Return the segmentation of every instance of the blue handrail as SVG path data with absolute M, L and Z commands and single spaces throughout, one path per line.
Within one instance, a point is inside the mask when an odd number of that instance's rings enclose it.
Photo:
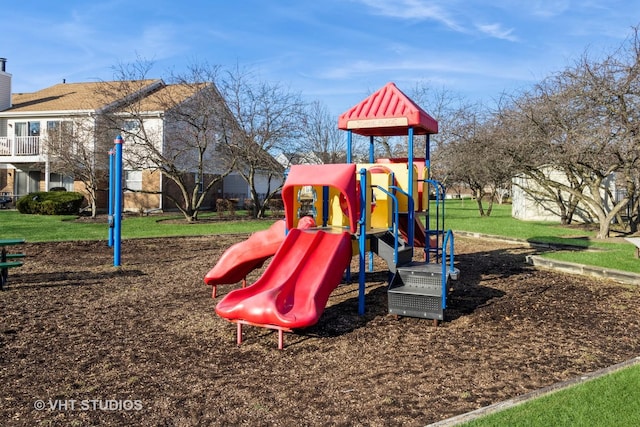
M 394 237 L 394 264 L 398 265 L 397 264 L 398 260 L 398 246 L 399 214 L 398 210 L 399 210 L 397 197 L 392 193 L 386 190 L 382 187 L 378 185 L 373 185 L 372 188 L 376 188 L 391 197 L 393 201 L 393 205 L 392 212 L 393 212 L 392 229 Z
M 359 280 L 358 315 L 364 315 L 365 309 L 365 262 L 364 257 L 366 246 L 366 215 L 368 207 L 365 206 L 364 200 L 366 200 L 367 177 L 367 173 L 366 169 L 362 168 L 359 173 L 360 173 L 360 219 L 358 220 L 359 230 L 358 243 L 359 241 Z
M 442 251 L 443 249 L 442 262 L 442 283 L 441 281 L 443 287 L 442 292 L 442 309 L 446 309 L 446 297 L 447 291 L 446 287 L 448 274 L 451 273 L 451 274 L 455 273 L 454 262 L 454 236 L 452 231 L 448 230 L 443 240 L 443 244 Z M 449 271 L 447 271 L 447 264 L 446 260 L 447 254 L 447 243 L 449 243 L 450 249 L 449 257 L 450 255 L 449 264 Z
M 435 230 L 431 230 L 431 222 L 430 220 L 431 216 L 428 209 L 427 218 L 427 239 L 434 231 L 437 239 L 436 251 L 436 262 L 438 262 L 439 251 L 441 242 L 440 237 L 444 232 L 445 221 L 444 214 L 444 204 L 443 202 L 446 191 L 444 185 L 438 181 L 430 179 L 427 179 L 422 181 L 434 187 L 436 196 L 436 203 Z M 426 259 L 429 263 L 430 246 L 425 245 Z M 442 214 L 440 214 L 440 205 L 442 204 Z M 444 241 L 442 245 L 444 248 Z
M 407 197 L 408 203 L 408 213 L 413 212 L 414 206 L 414 202 L 413 197 L 409 196 L 409 193 L 394 185 L 390 185 L 389 188 L 399 192 Z M 414 245 L 414 233 L 415 233 L 413 221 L 409 218 L 407 226 L 408 244 L 413 247 Z M 399 205 L 398 208 L 399 211 Z

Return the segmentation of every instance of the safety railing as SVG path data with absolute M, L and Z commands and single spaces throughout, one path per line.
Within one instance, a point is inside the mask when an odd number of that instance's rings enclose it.
M 414 214 L 414 206 L 415 206 L 413 198 L 405 191 L 399 187 L 395 185 L 390 185 L 389 188 L 393 190 L 394 196 L 397 192 L 403 195 L 407 198 L 407 210 L 406 214 Z M 407 227 L 407 234 L 408 242 L 407 242 L 410 246 L 414 246 L 414 239 L 415 225 L 413 221 L 408 220 Z M 399 204 L 398 206 L 398 212 L 399 210 Z
M 442 254 L 442 280 L 441 282 L 443 287 L 442 292 L 442 309 L 446 309 L 447 297 L 447 291 L 446 287 L 447 281 L 449 275 L 456 279 L 458 273 L 454 266 L 454 236 L 452 231 L 448 230 L 443 239 Z M 446 262 L 447 254 L 447 244 L 449 244 L 449 263 Z
M 24 136 L 15 138 L 5 137 L 0 137 L 0 155 L 7 156 L 28 156 L 32 155 L 36 156 L 41 154 L 40 151 L 41 147 L 39 136 Z
M 11 155 L 11 141 L 9 138 L 5 137 L 0 137 L 0 155 Z
M 435 229 L 431 228 L 432 217 L 431 216 L 431 209 L 427 209 L 426 224 L 426 240 L 425 247 L 426 261 L 430 262 L 430 253 L 435 251 L 436 261 L 437 263 L 440 255 L 440 250 L 444 245 L 442 238 L 445 227 L 445 204 L 444 206 L 445 189 L 444 185 L 435 180 L 428 179 L 423 181 L 428 184 L 427 190 L 432 186 L 435 190 L 435 205 L 436 209 L 434 225 L 435 225 Z M 435 248 L 432 248 L 430 244 L 430 238 L 432 235 L 436 235 L 436 243 Z
M 399 234 L 399 213 L 398 202 L 397 198 L 394 194 L 389 191 L 378 185 L 372 185 L 372 187 L 377 189 L 388 195 L 392 199 L 393 203 L 392 212 L 393 214 L 392 225 L 390 228 L 393 234 L 394 238 L 394 264 L 398 263 Z

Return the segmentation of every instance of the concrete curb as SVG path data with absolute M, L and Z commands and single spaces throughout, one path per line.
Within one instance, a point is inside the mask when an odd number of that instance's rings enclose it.
M 537 398 L 595 379 L 632 366 L 640 364 L 640 356 L 629 360 L 600 370 L 577 377 L 564 382 L 557 383 L 547 387 L 501 402 L 450 418 L 429 425 L 426 427 L 448 427 L 457 425 L 519 405 L 533 399 Z
M 636 285 L 640 285 L 640 275 L 624 271 L 602 268 L 563 261 L 559 261 L 550 259 L 535 255 L 530 255 L 526 258 L 528 263 L 536 267 L 556 271 L 593 277 L 612 280 L 622 283 Z
M 565 273 L 581 275 L 604 279 L 607 279 L 622 283 L 636 285 L 640 285 L 640 275 L 635 273 L 580 264 L 569 262 L 554 260 L 536 255 L 529 255 L 526 259 L 528 263 L 538 268 L 551 270 Z M 454 235 L 463 237 L 478 238 L 505 242 L 516 245 L 521 245 L 533 248 L 556 249 L 566 249 L 575 248 L 575 246 L 546 244 L 540 243 L 533 243 L 523 239 L 506 238 L 501 236 L 490 235 L 478 233 L 454 231 Z

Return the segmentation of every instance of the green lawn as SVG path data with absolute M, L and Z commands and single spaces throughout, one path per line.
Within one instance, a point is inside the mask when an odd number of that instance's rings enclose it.
M 541 427 L 556 426 L 625 426 L 634 427 L 640 424 L 640 365 L 636 365 L 602 377 L 594 379 L 578 385 L 552 393 L 511 408 L 478 419 L 463 425 L 466 427 L 521 426 Z
M 24 238 L 30 242 L 37 242 L 71 240 L 108 240 L 108 228 L 107 222 L 77 221 L 77 217 L 72 216 L 23 215 L 15 211 L 0 211 L 0 238 Z M 212 214 L 204 214 L 201 222 L 190 224 L 183 220 L 183 217 L 178 215 L 125 216 L 121 223 L 121 238 L 126 239 L 131 238 L 181 236 L 208 235 L 234 233 L 247 233 L 268 228 L 273 220 L 206 221 Z
M 474 200 L 448 200 L 445 204 L 445 228 L 457 231 L 466 231 L 508 237 L 525 240 L 534 243 L 540 243 L 562 245 L 569 245 L 571 249 L 547 251 L 543 256 L 557 260 L 632 272 L 640 274 L 640 261 L 635 256 L 635 246 L 625 241 L 613 243 L 595 239 L 596 231 L 578 225 L 564 226 L 558 223 L 534 221 L 520 221 L 511 217 L 511 204 L 494 205 L 491 217 L 480 217 Z
M 616 243 L 605 242 L 594 239 L 596 233 L 580 227 L 563 227 L 558 223 L 518 221 L 511 217 L 511 205 L 494 205 L 491 217 L 480 217 L 475 202 L 470 200 L 448 200 L 445 204 L 446 228 L 456 231 L 466 231 L 517 238 L 533 242 L 571 245 L 575 249 L 549 251 L 543 256 L 559 260 L 640 273 L 640 261 L 634 257 L 635 247 L 628 242 Z M 108 235 L 108 224 L 85 221 L 77 221 L 75 216 L 56 216 L 22 215 L 15 211 L 0 211 L 0 238 L 24 238 L 32 242 L 63 240 L 106 240 Z M 205 221 L 216 213 L 205 213 L 200 216 L 205 220 L 194 224 L 189 224 L 183 221 L 181 215 L 159 215 L 143 216 L 127 215 L 122 222 L 122 238 L 157 237 L 189 235 L 210 235 L 226 233 L 247 233 L 267 228 L 274 220 Z
M 640 424 L 640 366 L 636 366 L 542 397 L 464 425 L 476 427 L 503 426 L 636 426 Z M 511 217 L 511 205 L 495 205 L 491 217 L 480 217 L 475 201 L 446 201 L 445 208 L 446 228 L 522 239 L 531 242 L 563 244 L 583 248 L 579 250 L 558 250 L 546 252 L 543 256 L 555 259 L 640 273 L 640 260 L 634 257 L 635 247 L 629 243 L 607 243 L 595 239 L 596 232 L 578 226 L 564 227 L 558 223 L 517 221 Z

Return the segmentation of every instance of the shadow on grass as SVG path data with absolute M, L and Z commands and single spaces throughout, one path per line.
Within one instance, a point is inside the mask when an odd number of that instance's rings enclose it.
M 541 251 L 568 250 L 575 251 L 594 250 L 590 248 L 592 241 L 588 236 L 562 237 L 561 240 L 556 236 L 536 236 L 527 239 L 528 244 Z

